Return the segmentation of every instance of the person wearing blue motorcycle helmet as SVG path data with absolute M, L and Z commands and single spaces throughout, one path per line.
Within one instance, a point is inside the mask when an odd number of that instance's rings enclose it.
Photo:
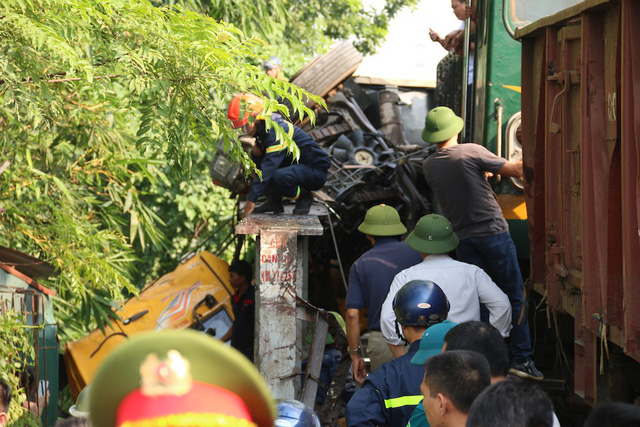
M 277 427 L 320 427 L 321 425 L 318 417 L 313 410 L 303 403 L 296 400 L 279 400 L 277 403 L 277 408 L 278 416 L 274 424 Z
M 423 334 L 430 327 L 446 320 L 450 306 L 445 294 L 435 282 L 424 280 L 412 280 L 405 284 L 397 293 L 393 301 L 393 309 L 396 315 L 399 336 L 410 345 L 407 354 L 382 365 L 365 379 L 362 387 L 355 392 L 348 404 L 346 413 L 347 425 L 351 427 L 377 425 L 406 426 L 415 407 L 422 399 L 420 387 L 424 373 L 423 367 L 409 363 L 419 350 Z

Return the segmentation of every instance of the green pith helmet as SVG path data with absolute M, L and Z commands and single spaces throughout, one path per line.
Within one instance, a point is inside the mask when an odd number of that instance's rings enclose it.
M 346 324 L 344 318 L 338 313 L 334 311 L 327 311 L 335 317 L 342 329 L 346 336 Z M 336 343 L 333 337 L 328 331 L 326 338 L 325 345 L 330 345 Z M 313 331 L 309 331 L 305 339 L 306 344 L 311 344 L 313 336 Z
M 393 207 L 382 204 L 370 208 L 367 212 L 364 220 L 358 228 L 359 231 L 367 235 L 384 237 L 385 236 L 400 236 L 408 231 L 401 221 L 398 213 Z
M 220 425 L 272 427 L 276 416 L 275 406 L 269 390 L 264 380 L 253 364 L 236 350 L 205 334 L 191 330 L 137 334 L 114 350 L 100 365 L 92 382 L 89 398 L 89 414 L 92 426 L 99 427 L 125 426 L 130 427 L 162 426 L 169 427 L 187 426 L 198 427 Z
M 90 392 L 91 384 L 87 384 L 80 392 L 76 401 L 76 404 L 69 408 L 69 413 L 74 417 L 84 418 L 89 416 L 89 396 Z
M 448 107 L 435 107 L 429 111 L 425 119 L 425 126 L 422 135 L 423 140 L 429 143 L 440 143 L 448 140 L 459 133 L 464 126 L 464 121 L 459 117 Z
M 455 234 L 449 221 L 443 216 L 435 214 L 431 214 L 422 217 L 418 222 L 415 228 L 407 238 L 407 244 L 412 248 L 422 253 L 433 254 L 438 254 L 447 253 L 453 250 L 457 247 L 459 242 L 458 238 Z

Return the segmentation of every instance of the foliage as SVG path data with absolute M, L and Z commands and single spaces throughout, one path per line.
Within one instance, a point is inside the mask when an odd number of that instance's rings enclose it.
M 154 205 L 158 212 L 166 212 L 164 229 L 170 237 L 163 250 L 163 256 L 158 256 L 158 251 L 149 245 L 143 250 L 138 244 L 137 251 L 140 258 L 134 281 L 140 284 L 173 270 L 184 255 L 199 248 L 208 250 L 213 253 L 217 253 L 223 243 L 234 230 L 236 214 L 236 199 L 230 199 L 228 191 L 213 185 L 209 173 L 208 165 L 210 154 L 191 143 L 187 144 L 194 157 L 194 166 L 189 175 L 170 185 L 163 183 L 157 186 L 155 192 L 144 197 L 145 203 Z M 230 253 L 225 252 L 225 259 L 231 259 Z
M 368 2 L 361 0 L 162 0 L 152 0 L 157 4 L 182 4 L 189 9 L 201 12 L 215 19 L 235 24 L 246 34 L 258 37 L 270 43 L 269 54 L 275 54 L 285 61 L 285 65 L 299 67 L 310 57 L 322 52 L 335 40 L 354 39 L 354 45 L 364 54 L 374 53 L 386 36 L 389 22 L 399 10 L 406 6 L 415 6 L 419 0 L 384 0 L 379 11 L 367 6 Z
M 161 254 L 179 219 L 161 205 L 182 191 L 194 191 L 189 182 L 194 166 L 202 169 L 202 153 L 210 151 L 221 136 L 230 155 L 248 169 L 252 166 L 227 120 L 224 106 L 232 94 L 242 91 L 268 94 L 270 99 L 287 99 L 302 116 L 312 114 L 300 100 L 306 96 L 320 100 L 287 83 L 270 79 L 251 63 L 260 62 L 255 53 L 264 43 L 257 39 L 246 37 L 235 27 L 178 7 L 154 7 L 145 0 L 3 0 L 0 5 L 0 137 L 0 163 L 7 159 L 11 166 L 0 175 L 0 243 L 52 262 L 60 274 L 48 284 L 58 292 L 57 307 L 63 325 L 73 329 L 95 324 L 101 327 L 111 313 L 112 302 L 136 291 L 134 264 L 139 255 Z M 193 206 L 193 199 L 187 198 L 176 202 L 187 218 L 193 208 L 200 215 L 213 207 Z M 283 105 L 265 98 L 266 111 L 288 112 Z M 277 126 L 278 137 L 290 144 L 292 138 Z M 273 126 L 267 115 L 267 127 Z
M 25 391 L 19 384 L 20 373 L 25 370 L 28 361 L 35 361 L 34 338 L 34 332 L 40 327 L 27 325 L 27 319 L 9 308 L 0 313 L 0 355 L 0 378 L 12 388 L 12 398 L 8 414 L 9 425 L 35 426 L 40 424 L 21 406 L 27 399 Z

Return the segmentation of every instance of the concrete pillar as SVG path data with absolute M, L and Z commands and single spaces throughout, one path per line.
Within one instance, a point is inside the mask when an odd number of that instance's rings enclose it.
M 298 346 L 301 342 L 301 330 L 296 323 L 296 296 L 306 297 L 307 289 L 307 235 L 322 235 L 323 229 L 317 217 L 313 216 L 287 215 L 264 215 L 254 214 L 242 220 L 236 227 L 236 234 L 259 234 L 256 269 L 256 287 L 255 363 L 269 386 L 276 399 L 294 399 L 300 380 L 298 376 L 300 359 Z

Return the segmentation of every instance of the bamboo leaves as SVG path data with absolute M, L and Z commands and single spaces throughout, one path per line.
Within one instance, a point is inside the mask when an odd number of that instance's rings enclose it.
M 273 81 L 253 65 L 261 60 L 254 52 L 265 43 L 245 36 L 235 27 L 175 6 L 158 8 L 143 0 L 41 0 L 37 5 L 25 0 L 3 0 L 0 5 L 0 154 L 0 160 L 10 160 L 11 165 L 0 177 L 0 244 L 18 249 L 47 260 L 59 268 L 60 275 L 49 283 L 69 305 L 58 303 L 60 320 L 70 328 L 104 324 L 113 313 L 108 303 L 136 292 L 133 280 L 156 273 L 192 244 L 197 233 L 216 223 L 218 215 L 229 216 L 232 208 L 222 193 L 213 188 L 207 174 L 207 157 L 221 137 L 228 141 L 231 155 L 248 169 L 251 165 L 225 115 L 226 102 L 238 91 L 266 91 L 289 101 L 303 115 L 312 115 L 295 96 L 307 95 L 289 85 Z M 145 271 L 137 272 L 135 261 L 147 262 Z M 272 102 L 273 111 L 283 111 L 284 106 Z

